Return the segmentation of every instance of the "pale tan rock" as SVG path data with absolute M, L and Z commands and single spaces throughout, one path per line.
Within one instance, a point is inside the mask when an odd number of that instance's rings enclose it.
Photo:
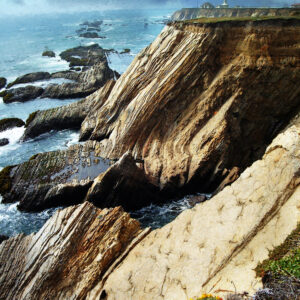
M 255 277 L 254 269 L 258 263 L 268 257 L 268 251 L 281 244 L 285 239 L 296 227 L 300 220 L 300 126 L 292 126 L 278 136 L 268 148 L 262 160 L 255 162 L 250 168 L 246 169 L 237 181 L 226 188 L 212 199 L 184 212 L 171 223 L 161 229 L 153 231 L 137 246 L 111 275 L 106 282 L 103 289 L 107 295 L 107 300 L 128 299 L 134 300 L 143 299 L 152 299 L 181 300 L 200 295 L 205 292 L 221 294 L 225 291 L 238 292 L 246 291 L 252 293 L 261 286 L 260 280 Z
M 117 264 L 116 259 L 120 257 L 134 247 L 135 244 L 147 234 L 149 230 L 141 230 L 138 221 L 134 220 L 120 208 L 99 210 L 87 202 L 81 205 L 58 211 L 43 227 L 38 233 L 28 236 L 20 235 L 3 242 L 0 246 L 0 298 L 8 300 L 35 299 L 86 299 L 87 293 L 104 278 L 109 274 L 111 264 Z

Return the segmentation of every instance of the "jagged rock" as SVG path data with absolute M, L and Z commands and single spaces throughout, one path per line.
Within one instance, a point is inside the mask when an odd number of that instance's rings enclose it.
M 217 8 L 213 9 L 191 8 L 184 8 L 175 12 L 171 18 L 173 21 L 194 19 L 201 18 L 205 18 L 209 17 L 210 18 L 215 17 L 213 18 L 232 17 L 263 17 L 270 16 L 268 17 L 278 16 L 276 17 L 283 16 L 285 17 L 290 16 L 299 15 L 299 10 L 295 9 L 287 8 L 248 8 L 242 7 L 244 8 Z
M 14 81 L 10 83 L 7 85 L 7 89 L 11 88 L 14 85 L 19 84 L 30 83 L 41 80 L 46 80 L 51 78 L 50 73 L 46 72 L 35 72 L 33 73 L 26 74 L 24 75 L 19 77 Z
M 100 62 L 106 61 L 105 50 L 98 45 L 99 44 L 93 44 L 95 45 L 87 46 L 81 46 L 66 50 L 61 53 L 60 52 L 60 57 L 70 63 L 70 67 L 75 66 L 93 66 L 99 63 Z
M 43 56 L 52 57 L 56 57 L 56 56 L 55 52 L 50 50 L 47 50 L 43 52 L 42 55 Z
M 279 135 L 267 149 L 263 159 L 255 162 L 252 166 L 244 171 L 238 180 L 210 200 L 200 204 L 191 209 L 184 212 L 172 222 L 161 229 L 153 231 L 142 242 L 137 245 L 107 279 L 104 285 L 101 281 L 89 294 L 91 299 L 99 299 L 99 295 L 106 295 L 105 300 L 116 299 L 165 299 L 180 300 L 198 296 L 203 293 L 224 294 L 228 293 L 243 294 L 248 291 L 251 296 L 261 285 L 260 279 L 256 278 L 255 269 L 258 263 L 267 258 L 270 251 L 282 243 L 291 232 L 296 228 L 300 218 L 300 209 L 299 205 L 300 193 L 300 121 L 298 126 L 292 126 L 283 133 Z
M 9 144 L 9 140 L 6 138 L 2 138 L 4 139 L 0 139 L 0 147 L 3 146 L 8 145 Z
M 61 78 L 63 78 L 71 80 L 78 81 L 80 76 L 80 74 L 79 73 L 67 70 L 68 71 L 63 71 L 52 73 L 51 76 L 52 79 Z
M 20 119 L 16 118 L 5 118 L 0 120 L 0 132 L 16 127 L 21 127 L 25 125 L 24 121 Z
M 65 150 L 43 153 L 33 156 L 30 160 L 19 165 L 3 169 L 0 173 L 0 190 L 3 197 L 3 203 L 20 202 L 18 206 L 19 210 L 32 211 L 40 211 L 47 208 L 75 204 L 82 202 L 86 194 L 94 179 L 101 173 L 105 172 L 109 167 L 109 161 L 103 160 L 98 156 L 99 150 L 99 143 L 90 141 L 82 145 L 74 145 Z
M 148 205 L 151 203 L 161 200 L 160 188 L 150 183 L 150 179 L 146 177 L 142 169 L 136 166 L 136 161 L 132 158 L 131 153 L 125 153 L 121 159 L 107 170 L 106 172 L 101 174 L 95 179 L 93 184 L 87 194 L 86 200 L 92 202 L 98 207 L 102 208 L 109 207 L 114 207 L 120 205 L 127 210 L 134 210 Z
M 81 34 L 78 36 L 85 38 L 93 38 L 91 39 L 98 38 L 104 38 L 100 36 L 99 36 L 97 32 L 86 32 Z
M 51 85 L 45 88 L 45 90 L 41 97 L 46 98 L 56 98 L 60 99 L 84 97 L 90 95 L 101 87 L 109 80 L 114 78 L 114 72 L 110 69 L 106 60 L 93 66 L 86 71 L 79 73 L 77 79 L 77 83 L 66 83 L 59 85 Z
M 33 118 L 30 118 L 26 124 L 26 129 L 22 138 L 22 140 L 32 139 L 39 135 L 47 132 L 53 130 L 58 130 L 76 128 L 80 128 L 81 124 L 89 112 L 93 111 L 93 108 L 99 105 L 103 105 L 103 103 L 107 98 L 109 93 L 114 85 L 115 81 L 111 80 L 103 87 L 98 91 L 84 99 L 75 103 L 70 104 L 65 106 L 55 108 L 42 111 L 38 111 L 34 114 Z
M 34 99 L 38 97 L 43 93 L 44 89 L 40 87 L 28 85 L 29 86 L 6 90 L 0 93 L 0 97 L 3 97 L 3 102 L 5 103 L 20 102 L 25 102 Z
M 295 19 L 291 20 L 275 20 L 213 23 L 206 24 L 180 23 L 166 27 L 155 41 L 137 56 L 124 74 L 120 77 L 103 106 L 96 112 L 96 126 L 90 127 L 88 117 L 83 123 L 84 133 L 93 131 L 91 135 L 81 136 L 81 140 L 89 138 L 103 142 L 102 156 L 117 160 L 130 149 L 135 158 L 144 160 L 145 173 L 156 180 L 156 184 L 167 190 L 173 191 L 180 187 L 185 187 L 191 191 L 213 191 L 226 177 L 225 171 L 237 167 L 242 171 L 254 161 L 260 158 L 269 143 L 290 119 L 292 114 L 299 108 L 300 88 L 300 60 L 297 41 L 300 36 L 300 21 Z
M 99 210 L 88 203 L 58 211 L 43 227 L 38 233 L 27 236 L 21 235 L 11 238 L 0 245 L 0 289 L 1 299 L 11 300 L 16 299 L 88 299 L 87 294 L 95 284 L 105 280 L 126 254 L 150 232 L 146 229 L 141 231 L 138 221 L 134 220 L 120 208 Z
M 0 77 L 0 89 L 4 88 L 5 87 L 7 82 L 6 78 Z
M 10 237 L 6 236 L 0 235 L 0 244 L 4 241 L 8 239 Z

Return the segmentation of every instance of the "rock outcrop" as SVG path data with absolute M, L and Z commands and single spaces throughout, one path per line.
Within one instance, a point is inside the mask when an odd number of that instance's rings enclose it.
M 56 57 L 56 56 L 55 52 L 50 50 L 47 50 L 43 52 L 42 55 L 42 56 L 51 57 Z
M 16 88 L 6 90 L 0 93 L 0 97 L 3 97 L 3 102 L 5 103 L 20 102 L 24 102 L 37 98 L 43 94 L 44 90 L 44 89 L 40 87 L 36 86 L 28 85 L 29 86 Z
M 13 85 L 29 83 L 32 83 L 37 81 L 50 79 L 51 76 L 50 73 L 46 72 L 35 72 L 33 73 L 26 74 L 24 75 L 19 77 L 14 81 L 10 83 L 7 85 L 7 89 L 11 88 Z
M 2 77 L 0 77 L 0 89 L 1 89 L 5 87 L 7 82 L 6 78 Z
M 16 127 L 21 127 L 25 125 L 24 121 L 20 119 L 16 118 L 5 118 L 0 120 L 0 132 Z
M 171 19 L 175 21 L 182 20 L 187 20 L 191 19 L 212 17 L 216 18 L 227 17 L 254 17 L 252 18 L 260 17 L 289 16 L 295 16 L 300 15 L 300 9 L 286 8 L 214 8 L 210 9 L 194 8 L 184 8 L 177 11 L 172 15 Z
M 253 292 L 262 285 L 254 270 L 257 264 L 267 258 L 270 251 L 282 243 L 286 238 L 297 226 L 300 220 L 300 121 L 277 137 L 267 149 L 262 159 L 257 161 L 249 168 L 245 170 L 237 181 L 210 200 L 200 204 L 191 209 L 184 212 L 172 222 L 161 229 L 152 232 L 135 248 L 109 277 L 102 288 L 102 282 L 89 293 L 92 299 L 98 299 L 100 295 L 106 294 L 105 300 L 116 299 L 169 299 L 176 300 L 189 299 L 207 292 L 217 294 Z
M 34 156 L 28 161 L 19 165 L 6 168 L 0 172 L 0 188 L 3 198 L 3 203 L 20 202 L 18 206 L 20 210 L 33 211 L 40 211 L 47 208 L 52 207 L 71 205 L 81 203 L 84 199 L 88 190 L 94 179 L 101 173 L 105 172 L 109 167 L 109 161 L 101 159 L 98 155 L 99 151 L 99 143 L 91 141 L 81 145 L 74 145 L 66 150 L 43 153 Z
M 9 140 L 7 138 L 4 138 L 0 139 L 0 147 L 3 146 L 8 145 L 9 144 Z
M 71 129 L 74 128 L 79 129 L 83 121 L 90 112 L 94 111 L 94 108 L 103 105 L 107 98 L 116 81 L 110 80 L 106 85 L 93 94 L 82 100 L 65 106 L 50 109 L 36 112 L 30 117 L 26 123 L 26 129 L 22 138 L 22 140 L 26 140 L 34 138 L 39 135 L 53 130 Z
M 88 293 L 101 279 L 104 283 L 111 271 L 134 246 L 148 234 L 149 230 L 141 230 L 138 222 L 134 220 L 120 208 L 100 210 L 85 202 L 84 204 L 58 211 L 44 226 L 38 233 L 28 236 L 20 235 L 3 242 L 0 246 L 0 299 L 19 299 L 88 299 Z
M 101 141 L 103 157 L 117 159 L 130 150 L 135 158 L 144 161 L 145 172 L 164 190 L 176 190 L 184 186 L 191 190 L 214 190 L 235 167 L 242 171 L 262 156 L 267 146 L 290 119 L 292 114 L 299 108 L 300 90 L 300 60 L 298 42 L 300 35 L 300 21 L 296 18 L 291 20 L 277 19 L 252 22 L 246 21 L 215 23 L 176 23 L 165 28 L 156 40 L 136 57 L 128 69 L 118 80 L 105 103 L 94 114 L 91 122 L 88 115 L 82 125 L 81 140 L 90 139 Z

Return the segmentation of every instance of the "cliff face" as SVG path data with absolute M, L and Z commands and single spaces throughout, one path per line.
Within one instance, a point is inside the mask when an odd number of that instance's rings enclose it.
M 111 158 L 118 158 L 128 150 L 132 150 L 134 157 L 144 161 L 144 169 L 154 183 L 165 189 L 181 187 L 187 185 L 198 188 L 214 188 L 234 166 L 243 169 L 262 156 L 266 147 L 282 126 L 290 119 L 290 115 L 299 107 L 300 91 L 300 57 L 299 53 L 300 27 L 299 20 L 276 20 L 272 21 L 202 24 L 185 24 L 181 23 L 166 27 L 156 40 L 136 57 L 132 64 L 116 83 L 106 101 L 93 116 L 96 122 L 89 126 L 89 114 L 83 123 L 81 136 L 93 139 L 101 141 L 101 155 Z
M 224 9 L 220 8 L 216 9 L 189 8 L 188 8 L 184 8 L 177 11 L 172 15 L 171 19 L 175 21 L 182 20 L 186 20 L 199 18 L 216 17 L 214 18 L 221 17 L 251 17 L 272 16 L 294 16 L 300 14 L 300 9 L 284 8 L 279 8 L 281 9 L 275 8 L 228 8 Z

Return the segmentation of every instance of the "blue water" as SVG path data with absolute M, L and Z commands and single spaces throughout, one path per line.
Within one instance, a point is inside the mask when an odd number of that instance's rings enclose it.
M 56 72 L 68 69 L 68 63 L 60 59 L 58 54 L 66 49 L 82 45 L 90 45 L 97 42 L 101 47 L 108 49 L 114 49 L 119 52 L 126 48 L 132 49 L 130 54 L 121 55 L 113 53 L 108 57 L 111 68 L 121 73 L 125 71 L 137 53 L 152 42 L 160 32 L 164 26 L 161 21 L 167 16 L 171 15 L 173 11 L 169 10 L 143 10 L 116 11 L 104 11 L 63 14 L 48 14 L 37 16 L 0 17 L 0 38 L 1 42 L 0 53 L 0 77 L 6 77 L 9 83 L 19 76 L 28 73 L 40 71 Z M 24 128 L 17 128 L 0 133 L 0 138 L 6 138 L 10 139 L 10 144 L 0 148 L 0 170 L 8 165 L 13 165 L 21 163 L 27 160 L 33 155 L 37 153 L 67 148 L 71 145 L 78 142 L 78 132 L 68 130 L 47 133 L 33 140 L 21 144 L 19 140 L 24 132 Z M 28 234 L 39 229 L 55 210 L 50 210 L 37 214 L 20 213 L 17 209 L 17 204 L 7 205 L 2 204 L 0 199 L 0 235 L 14 235 L 21 232 Z M 79 100 L 38 99 L 23 103 L 4 104 L 0 97 L 0 119 L 11 117 L 17 117 L 26 120 L 29 114 L 34 111 L 46 109 L 68 104 Z M 80 38 L 76 32 L 83 21 L 103 20 L 100 35 L 107 37 L 104 39 L 92 39 Z M 42 53 L 46 48 L 52 50 L 56 53 L 56 58 L 42 57 Z M 41 86 L 48 85 L 49 81 L 42 81 L 34 84 Z M 62 79 L 57 79 L 49 83 L 61 83 Z

